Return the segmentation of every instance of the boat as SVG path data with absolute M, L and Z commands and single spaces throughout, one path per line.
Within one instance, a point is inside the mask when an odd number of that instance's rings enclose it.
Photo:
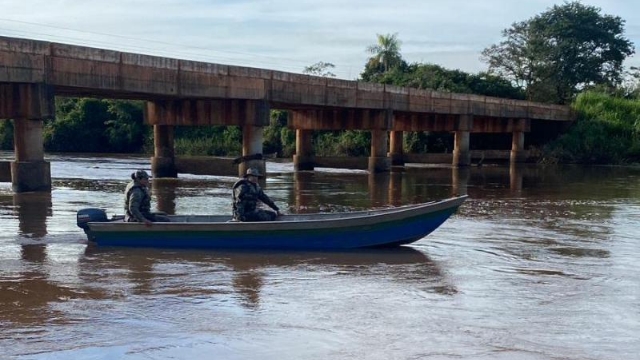
M 234 221 L 230 215 L 169 215 L 170 222 L 156 222 L 149 226 L 135 222 L 124 222 L 122 216 L 115 216 L 109 219 L 104 210 L 93 208 L 82 209 L 77 212 L 77 225 L 85 231 L 89 242 L 102 246 L 149 247 L 164 248 L 223 249 L 336 250 L 398 246 L 418 241 L 435 230 L 457 211 L 468 196 L 465 195 L 437 201 L 394 207 L 348 212 L 301 214 L 287 214 L 279 216 L 275 221 L 257 222 L 244 222 Z

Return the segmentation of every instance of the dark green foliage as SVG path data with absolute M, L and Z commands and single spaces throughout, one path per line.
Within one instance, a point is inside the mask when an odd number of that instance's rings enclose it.
M 335 64 L 320 61 L 312 65 L 305 67 L 303 71 L 304 74 L 323 77 L 336 77 L 336 75 L 329 70 L 335 68 Z
M 139 151 L 143 146 L 148 129 L 143 123 L 142 102 L 137 102 L 114 100 L 101 100 L 89 98 L 56 98 L 56 118 L 45 122 L 44 133 L 44 146 L 47 151 L 70 152 L 130 152 Z
M 242 134 L 240 128 L 236 126 L 214 126 L 210 127 L 176 127 L 174 148 L 176 155 L 183 155 L 236 156 L 242 154 Z
M 405 63 L 400 54 L 401 42 L 396 34 L 377 34 L 377 43 L 367 47 L 367 52 L 373 56 L 368 59 L 362 78 L 366 81 L 370 81 L 378 75 L 383 74 L 396 68 L 405 65 Z
M 370 47 L 366 50 L 375 55 L 369 59 L 361 76 L 362 81 L 381 83 L 398 86 L 433 90 L 445 92 L 463 93 L 515 99 L 524 99 L 525 95 L 523 90 L 515 86 L 509 81 L 501 77 L 487 73 L 472 74 L 457 70 L 450 70 L 436 64 L 407 64 L 402 58 L 399 52 L 400 42 L 395 35 L 378 36 L 378 44 Z M 437 133 L 407 132 L 405 138 L 403 146 L 405 151 L 417 153 L 436 152 L 434 153 L 451 152 L 453 148 L 453 135 L 446 133 Z M 343 140 L 336 139 L 332 142 L 327 139 L 328 135 L 324 135 L 320 140 L 324 140 L 322 151 L 328 153 L 337 152 L 337 144 L 354 144 L 349 141 L 349 136 L 335 135 Z M 352 152 L 362 152 L 356 149 L 351 149 Z M 386 64 L 383 59 L 387 59 Z
M 239 156 L 242 152 L 242 132 L 240 128 L 236 126 L 215 126 L 213 127 L 181 127 L 176 129 L 175 138 L 175 152 L 179 155 L 200 155 L 223 156 Z M 270 125 L 264 128 L 263 133 L 263 153 L 268 154 L 274 154 L 287 157 L 292 156 L 295 151 L 295 132 L 287 127 L 287 111 L 272 110 L 271 114 Z
M 508 81 L 500 77 L 486 73 L 472 74 L 467 73 L 460 70 L 450 70 L 438 65 L 432 64 L 419 64 L 415 64 L 399 66 L 388 72 L 370 78 L 371 81 L 399 86 L 423 89 L 430 89 L 438 91 L 481 95 L 515 99 L 524 99 L 525 95 L 523 91 L 514 86 Z
M 283 157 L 291 157 L 295 154 L 296 146 L 296 135 L 295 130 L 288 128 L 282 128 L 280 135 L 282 147 L 280 154 Z
M 545 146 L 544 161 L 549 162 L 596 164 L 617 164 L 640 161 L 640 101 L 617 98 L 602 93 L 588 92 L 579 95 L 574 104 L 574 108 L 578 115 L 578 120 L 568 132 L 555 141 Z
M 314 146 L 315 154 L 319 156 L 369 156 L 370 150 L 371 133 L 369 131 L 349 130 L 341 131 L 324 132 L 318 131 L 314 133 Z
M 562 104 L 568 103 L 582 90 L 599 84 L 614 87 L 621 82 L 623 60 L 634 53 L 633 43 L 624 37 L 624 21 L 620 17 L 601 14 L 601 8 L 585 5 L 577 1 L 554 6 L 546 11 L 524 22 L 514 23 L 512 27 L 503 31 L 505 40 L 484 50 L 483 57 L 490 67 L 490 71 L 507 78 L 526 90 L 528 100 L 550 102 Z
M 142 102 L 122 101 L 110 101 L 107 110 L 111 118 L 105 122 L 106 128 L 106 135 L 109 148 L 117 152 L 138 152 L 143 147 L 146 135 L 151 133 L 149 127 L 144 125 L 143 106 Z
M 0 121 L 0 150 L 14 150 L 13 136 L 14 138 L 13 126 L 13 122 L 8 120 L 3 120 L 5 121 Z
M 283 136 L 287 129 L 287 111 L 272 110 L 270 116 L 270 125 L 264 128 L 263 137 L 264 137 L 263 152 L 267 154 L 271 154 L 275 153 L 283 157 L 284 148 L 288 145 L 289 139 L 287 136 Z M 293 135 L 293 147 L 295 151 L 295 132 Z
M 56 119 L 45 122 L 44 135 L 44 146 L 47 151 L 62 152 L 108 152 L 107 145 L 107 139 L 105 133 L 105 123 L 108 119 L 107 112 L 108 104 L 101 100 L 85 98 L 83 99 L 56 99 L 56 103 L 61 105 L 57 107 Z
M 426 153 L 428 149 L 427 148 L 427 140 L 428 132 L 405 132 L 403 139 L 403 151 L 409 153 Z
M 453 134 L 449 133 L 410 132 L 405 132 L 403 144 L 403 151 L 410 153 L 452 153 L 454 140 Z

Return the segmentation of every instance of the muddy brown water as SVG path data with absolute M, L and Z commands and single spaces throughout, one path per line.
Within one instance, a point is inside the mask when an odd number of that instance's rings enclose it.
M 111 214 L 122 213 L 122 193 L 132 170 L 149 167 L 147 158 L 129 156 L 49 155 L 53 180 L 52 193 L 13 194 L 10 183 L 0 183 L 0 359 L 635 359 L 640 353 L 640 170 L 635 168 L 589 167 L 486 166 L 461 170 L 414 165 L 400 172 L 372 176 L 365 172 L 329 169 L 295 174 L 291 163 L 267 163 L 269 177 L 264 190 L 287 212 L 303 212 L 355 210 L 422 202 L 467 192 L 470 198 L 440 229 L 416 243 L 398 249 L 345 252 L 238 252 L 97 248 L 87 244 L 83 233 L 75 226 L 75 212 L 82 207 L 101 207 Z M 231 177 L 182 175 L 178 180 L 153 180 L 154 208 L 172 213 L 229 213 Z M 0 159 L 12 159 L 12 153 L 1 153 Z

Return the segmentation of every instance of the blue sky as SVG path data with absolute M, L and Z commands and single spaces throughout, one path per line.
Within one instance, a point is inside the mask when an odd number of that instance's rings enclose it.
M 563 1 L 531 0 L 396 0 L 391 1 L 333 0 L 315 1 L 297 0 L 49 0 L 0 0 L 0 35 L 30 38 L 163 56 L 226 64 L 257 67 L 300 73 L 307 66 L 320 61 L 335 63 L 334 73 L 341 79 L 356 79 L 370 55 L 366 53 L 366 46 L 376 43 L 376 34 L 397 33 L 402 42 L 401 53 L 408 62 L 435 63 L 450 69 L 459 69 L 474 73 L 488 68 L 479 58 L 483 49 L 501 40 L 501 31 L 517 21 L 526 20 Z M 626 20 L 625 35 L 640 48 L 640 2 L 629 0 L 589 0 L 582 3 L 602 8 L 602 13 L 621 17 Z M 640 66 L 640 56 L 635 55 L 627 61 L 627 65 Z

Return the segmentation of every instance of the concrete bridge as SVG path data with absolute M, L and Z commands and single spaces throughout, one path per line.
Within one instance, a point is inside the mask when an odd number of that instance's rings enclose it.
M 13 119 L 15 131 L 15 160 L 10 164 L 12 186 L 16 192 L 51 190 L 50 166 L 44 159 L 42 131 L 43 120 L 54 116 L 54 95 L 147 100 L 146 122 L 154 127 L 154 154 L 151 165 L 155 177 L 175 177 L 182 167 L 174 155 L 173 130 L 175 126 L 197 126 L 230 125 L 242 127 L 243 155 L 262 154 L 263 127 L 269 125 L 271 109 L 289 110 L 289 127 L 296 129 L 296 150 L 294 164 L 297 170 L 307 170 L 332 161 L 314 156 L 311 139 L 313 130 L 334 130 L 355 129 L 372 131 L 371 155 L 367 160 L 367 169 L 373 173 L 389 171 L 392 165 L 402 165 L 411 155 L 402 153 L 403 131 L 455 132 L 455 144 L 450 160 L 453 166 L 467 166 L 471 163 L 470 133 L 512 133 L 512 147 L 506 151 L 511 162 L 520 162 L 525 158 L 524 136 L 535 124 L 572 122 L 570 107 L 472 95 L 448 93 L 303 75 L 271 70 L 182 60 L 25 39 L 0 37 L 0 119 Z M 235 171 L 240 174 L 249 166 L 264 167 L 264 161 L 252 160 L 240 165 Z

